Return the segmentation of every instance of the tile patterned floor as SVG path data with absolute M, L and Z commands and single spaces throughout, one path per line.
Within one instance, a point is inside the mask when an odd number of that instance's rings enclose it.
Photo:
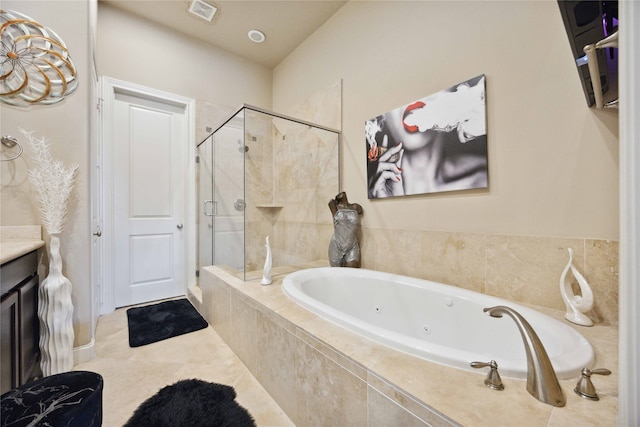
M 119 427 L 123 425 L 142 402 L 154 394 L 161 388 L 183 379 L 195 378 L 230 385 L 235 388 L 237 395 L 236 401 L 250 412 L 259 426 L 285 427 L 294 425 L 264 389 L 218 335 L 211 326 L 201 330 L 137 348 L 130 348 L 128 344 L 128 336 L 126 308 L 117 310 L 113 313 L 99 318 L 96 333 L 96 356 L 93 360 L 75 366 L 73 370 L 86 370 L 100 373 L 104 379 L 103 404 L 103 427 Z

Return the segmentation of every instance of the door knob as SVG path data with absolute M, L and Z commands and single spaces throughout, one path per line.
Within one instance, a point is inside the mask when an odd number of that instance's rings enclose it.
M 98 232 L 94 232 L 93 235 L 99 237 L 100 237 L 102 233 L 100 232 L 102 231 L 96 231 Z
M 184 224 L 181 223 L 177 224 L 177 228 L 180 229 L 184 228 L 183 227 L 183 225 Z

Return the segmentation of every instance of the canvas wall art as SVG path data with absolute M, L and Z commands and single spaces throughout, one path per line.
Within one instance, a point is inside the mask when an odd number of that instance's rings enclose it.
M 367 157 L 368 197 L 372 199 L 399 196 L 484 188 L 488 187 L 488 169 L 485 90 L 485 76 L 481 75 L 365 121 Z

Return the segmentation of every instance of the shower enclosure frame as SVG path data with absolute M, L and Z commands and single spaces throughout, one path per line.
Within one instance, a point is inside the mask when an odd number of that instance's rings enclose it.
M 216 187 L 217 182 L 215 152 L 223 143 L 215 137 L 237 126 L 242 117 L 242 132 L 237 151 L 243 152 L 241 176 L 242 197 L 235 197 L 235 209 L 242 211 L 241 249 L 242 255 L 242 265 L 222 265 L 229 267 L 231 272 L 244 281 L 260 277 L 265 253 L 265 237 L 269 234 L 274 256 L 273 269 L 287 265 L 328 264 L 325 245 L 318 244 L 318 240 L 326 239 L 327 246 L 334 228 L 327 203 L 341 190 L 341 170 L 342 138 L 340 130 L 321 125 L 247 104 L 242 104 L 239 108 L 197 144 L 199 161 L 197 182 L 198 216 L 198 240 L 197 270 L 208 265 L 221 265 L 218 254 L 221 249 L 220 243 L 219 222 L 235 224 L 235 218 L 225 217 L 231 205 L 228 200 L 224 204 L 217 200 Z M 297 188 L 290 193 L 303 194 L 305 201 L 274 203 L 277 193 L 289 195 L 276 178 L 272 176 L 271 200 L 257 200 L 261 196 L 247 193 L 262 183 L 255 181 L 255 175 L 260 175 L 260 161 L 249 161 L 263 146 L 274 156 L 275 146 L 281 140 L 295 149 L 283 151 L 286 158 L 268 162 L 273 174 L 280 162 L 290 165 L 295 173 L 305 173 L 304 163 L 309 169 L 318 170 L 317 180 L 309 190 Z M 201 188 L 203 176 L 201 171 L 211 165 L 211 197 L 203 200 Z M 266 122 L 271 145 L 256 145 L 264 135 L 253 136 L 257 122 Z M 239 245 L 231 232 L 229 242 L 225 241 L 224 254 L 229 255 Z M 303 210 L 305 218 L 298 223 L 289 224 L 280 217 L 300 216 Z M 286 180 L 284 187 L 291 186 L 293 181 L 313 181 L 312 177 L 304 175 L 303 179 Z M 314 147 L 297 143 L 306 141 L 299 134 L 311 136 Z M 290 142 L 285 142 L 287 135 L 280 128 L 289 129 L 294 135 Z M 206 216 L 212 218 L 208 231 L 202 219 Z M 302 254 L 311 246 L 316 246 L 314 254 Z M 210 257 L 202 255 L 209 247 L 211 251 Z M 295 235 L 294 239 L 285 240 L 284 235 Z M 209 140 L 211 153 L 206 153 L 207 144 Z M 303 147 L 298 153 L 295 147 Z M 234 148 L 226 152 L 236 153 Z M 281 165 L 282 170 L 287 170 L 285 165 Z M 273 236 L 274 229 L 280 230 Z M 230 167 L 231 160 L 224 167 Z M 200 156 L 201 151 L 207 159 Z M 212 160 L 208 166 L 206 160 Z M 304 208 L 295 210 L 295 206 Z

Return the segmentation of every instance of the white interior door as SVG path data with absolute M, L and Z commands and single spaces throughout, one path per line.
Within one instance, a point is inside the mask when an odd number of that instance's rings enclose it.
M 114 286 L 114 299 L 116 308 L 185 294 L 186 288 L 185 253 L 185 237 L 183 233 L 183 223 L 185 219 L 185 161 L 184 154 L 186 121 L 184 107 L 138 94 L 116 92 L 113 107 L 113 122 L 112 133 L 114 174 L 113 179 Z

